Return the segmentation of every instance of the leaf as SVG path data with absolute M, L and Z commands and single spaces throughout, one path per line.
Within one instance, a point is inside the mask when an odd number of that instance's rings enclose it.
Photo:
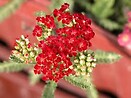
M 71 75 L 64 78 L 64 79 L 70 83 L 76 86 L 82 88 L 80 89 L 84 89 L 87 93 L 88 98 L 98 98 L 98 93 L 94 85 L 93 85 L 90 77 L 87 79 L 86 79 L 82 76 L 77 77 L 79 76 L 77 76 Z
M 95 0 L 95 2 L 92 6 L 91 11 L 95 16 L 96 17 L 98 17 L 98 19 L 106 18 L 110 16 L 114 13 L 113 6 L 115 2 L 115 0 Z
M 88 0 L 83 0 L 82 2 L 79 0 L 75 0 L 75 2 L 84 8 L 88 11 L 92 10 L 91 9 L 91 3 L 88 1 L 90 0 L 86 1 Z
M 95 52 L 95 57 L 97 61 L 97 64 L 100 64 L 103 63 L 101 64 L 106 63 L 113 63 L 119 60 L 121 57 L 119 54 L 112 52 L 108 52 L 101 50 L 97 50 L 93 52 Z
M 33 64 L 26 64 L 22 63 L 10 62 L 3 62 L 5 63 L 0 63 L 0 72 L 17 72 L 29 67 L 33 67 Z
M 77 76 L 77 77 L 73 75 L 70 75 L 64 78 L 64 79 L 69 82 L 69 83 L 74 85 L 83 89 L 86 89 L 90 87 L 91 85 L 85 78 L 81 76 Z
M 122 27 L 116 22 L 112 21 L 108 19 L 101 19 L 99 22 L 102 26 L 110 30 L 119 29 Z
M 25 3 L 23 2 L 27 0 L 10 0 L 8 3 L 1 7 L 0 12 L 1 16 L 0 14 L 0 22 L 1 22 L 13 13 L 17 10 L 22 3 Z

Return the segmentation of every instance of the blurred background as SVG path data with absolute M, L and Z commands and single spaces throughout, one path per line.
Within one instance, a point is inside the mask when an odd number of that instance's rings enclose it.
M 0 61 L 2 62 L 8 60 L 15 41 L 21 35 L 29 35 L 31 42 L 35 42 L 36 40 L 32 35 L 32 31 L 36 23 L 35 19 L 38 11 L 42 11 L 48 14 L 55 8 L 59 8 L 61 4 L 65 2 L 69 3 L 71 7 L 70 8 L 72 12 L 82 12 L 92 19 L 92 27 L 96 35 L 92 42 L 93 45 L 91 49 L 95 50 L 100 49 L 106 51 L 112 51 L 118 53 L 123 56 L 121 60 L 113 64 L 107 64 L 97 65 L 93 72 L 93 81 L 99 93 L 100 98 L 131 98 L 131 41 L 131 0 L 0 0 Z M 41 82 L 33 86 L 30 85 L 28 79 L 28 75 L 25 70 L 18 73 L 0 73 L 0 98 L 40 98 L 42 89 L 45 83 Z M 55 96 L 57 98 L 86 98 L 85 92 L 76 87 L 69 84 L 63 80 L 61 80 L 58 85 L 58 87 Z

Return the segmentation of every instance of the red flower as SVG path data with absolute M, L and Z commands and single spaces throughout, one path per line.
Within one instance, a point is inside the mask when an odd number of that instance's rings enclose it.
M 65 3 L 61 6 L 60 11 L 62 12 L 66 10 L 68 7 L 69 9 L 69 4 L 67 3 Z
M 40 26 L 36 25 L 33 31 L 33 35 L 39 37 L 42 35 L 42 28 Z
M 35 19 L 39 22 L 43 23 L 47 28 L 51 29 L 55 28 L 55 24 L 54 19 L 52 16 L 48 15 L 45 16 L 47 17 L 38 17 Z
M 62 14 L 58 17 L 58 21 L 62 21 L 63 24 L 68 24 L 72 21 L 72 17 L 69 12 L 63 12 L 65 13 L 60 13 Z
M 72 72 L 68 73 L 67 72 L 69 69 L 72 70 L 68 67 L 72 65 L 72 61 L 71 63 L 69 56 L 68 58 L 63 52 L 65 48 L 64 47 L 59 41 L 59 39 L 62 37 L 51 36 L 45 41 L 47 42 L 41 41 L 40 42 L 39 46 L 42 50 L 42 53 L 38 55 L 36 59 L 37 63 L 34 68 L 36 69 L 33 71 L 37 74 L 43 73 L 43 79 L 46 80 L 53 80 L 57 82 L 58 80 L 62 78 L 66 75 L 72 74 L 70 73 Z M 54 48 L 55 46 L 56 50 L 54 52 Z M 73 70 L 72 71 L 73 73 Z
M 54 18 L 55 17 L 61 16 L 62 12 L 60 10 L 56 9 L 53 11 Z

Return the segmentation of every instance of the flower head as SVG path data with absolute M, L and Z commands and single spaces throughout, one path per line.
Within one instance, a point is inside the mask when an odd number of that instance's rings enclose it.
M 44 17 L 37 17 L 36 19 L 38 23 L 33 32 L 33 35 L 39 38 L 39 45 L 38 45 L 41 50 L 41 51 L 36 58 L 36 64 L 34 68 L 35 75 L 36 74 L 43 74 L 43 80 L 47 81 L 48 80 L 53 80 L 57 82 L 57 81 L 65 76 L 67 76 L 70 74 L 74 74 L 76 73 L 74 69 L 72 69 L 73 67 L 73 63 L 71 58 L 74 58 L 80 52 L 82 52 L 86 50 L 91 46 L 91 42 L 90 41 L 94 36 L 95 35 L 91 27 L 90 28 L 91 22 L 91 21 L 88 17 L 83 14 L 77 14 L 79 13 L 73 14 L 72 15 L 69 11 L 69 4 L 65 3 L 61 6 L 61 8 L 60 9 L 56 9 L 54 10 L 52 15 L 47 15 Z

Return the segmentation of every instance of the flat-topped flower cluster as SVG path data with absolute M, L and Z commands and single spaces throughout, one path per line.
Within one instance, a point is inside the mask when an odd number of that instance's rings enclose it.
M 80 67 L 77 67 L 73 68 L 73 64 L 77 64 L 73 62 L 73 56 L 76 60 L 79 52 L 83 52 L 88 49 L 91 45 L 91 43 L 90 41 L 94 36 L 95 35 L 91 27 L 91 21 L 88 17 L 81 13 L 77 13 L 71 14 L 69 11 L 69 4 L 65 3 L 60 7 L 62 8 L 58 9 L 55 9 L 51 15 L 42 16 L 36 17 L 37 23 L 33 31 L 33 35 L 38 39 L 39 43 L 37 47 L 38 48 L 42 51 L 35 56 L 36 64 L 34 67 L 34 70 L 35 74 L 43 74 L 42 79 L 46 81 L 48 80 L 52 80 L 56 82 L 60 79 L 71 74 L 75 74 L 77 70 L 76 68 L 79 68 L 80 70 Z M 87 67 L 81 67 L 85 70 L 85 72 Z M 95 61 L 94 60 L 93 55 L 91 60 Z M 83 63 L 85 58 L 83 59 Z M 89 62 L 88 65 L 89 66 L 90 66 Z

